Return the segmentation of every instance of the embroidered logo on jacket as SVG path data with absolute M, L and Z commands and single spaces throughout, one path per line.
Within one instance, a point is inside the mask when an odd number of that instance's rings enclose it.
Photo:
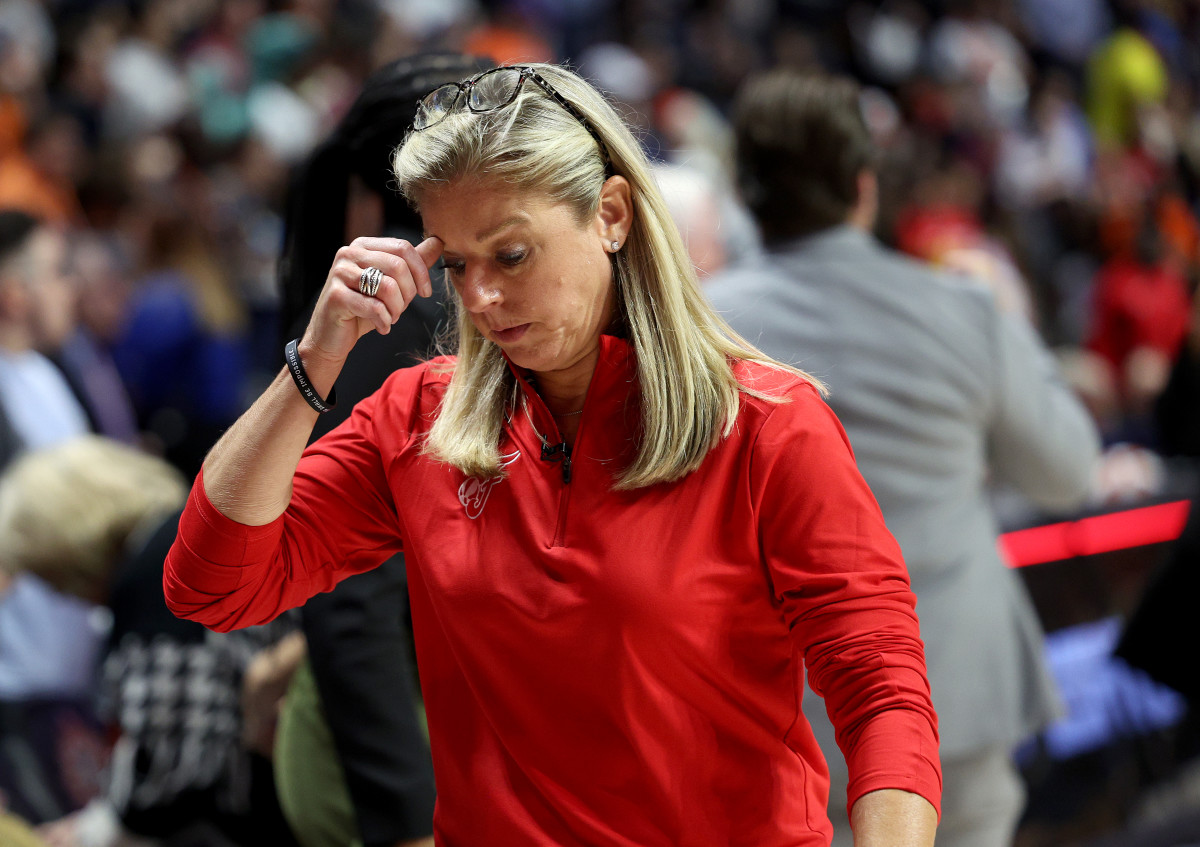
M 488 479 L 468 478 L 460 485 L 458 492 L 458 498 L 463 506 L 468 517 L 473 520 L 478 518 L 482 512 L 493 487 L 503 480 L 504 476 L 496 476 Z M 501 456 L 501 468 L 506 468 L 518 459 L 520 455 L 520 450 Z

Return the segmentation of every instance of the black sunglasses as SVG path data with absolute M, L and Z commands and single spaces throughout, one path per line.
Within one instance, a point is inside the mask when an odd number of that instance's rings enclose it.
M 550 97 L 577 120 L 593 137 L 599 146 L 607 170 L 610 166 L 610 159 L 606 145 L 592 123 L 533 68 L 521 65 L 495 67 L 464 81 L 444 84 L 432 90 L 418 101 L 413 124 L 414 131 L 422 131 L 439 123 L 462 102 L 471 112 L 484 113 L 499 110 L 511 104 L 516 98 L 526 79 L 531 79 Z

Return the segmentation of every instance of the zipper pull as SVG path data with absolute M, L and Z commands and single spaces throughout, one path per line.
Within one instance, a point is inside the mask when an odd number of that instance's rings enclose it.
M 564 484 L 569 484 L 571 480 L 571 449 L 569 443 L 563 442 L 553 445 L 543 441 L 541 452 L 541 459 L 547 462 L 562 462 L 562 475 Z

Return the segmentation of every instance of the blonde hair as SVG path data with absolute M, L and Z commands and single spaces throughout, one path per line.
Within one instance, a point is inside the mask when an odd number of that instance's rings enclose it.
M 408 135 L 394 156 L 393 167 L 399 188 L 418 211 L 421 196 L 461 178 L 485 178 L 570 205 L 581 225 L 596 214 L 607 171 L 629 180 L 633 209 L 632 228 L 620 252 L 612 255 L 618 319 L 635 352 L 643 415 L 636 458 L 618 474 L 617 489 L 632 489 L 673 481 L 696 469 L 713 446 L 733 429 L 742 391 L 759 396 L 752 388 L 739 385 L 731 367 L 733 359 L 753 360 L 809 377 L 769 358 L 733 332 L 705 301 L 687 252 L 639 143 L 604 97 L 580 77 L 556 65 L 530 65 L 587 119 L 603 142 L 604 152 L 587 128 L 532 81 L 526 81 L 514 103 L 492 112 L 474 113 L 461 106 L 432 127 Z M 488 477 L 500 474 L 499 440 L 506 417 L 514 412 L 520 391 L 497 346 L 480 335 L 455 294 L 457 364 L 425 446 L 427 453 L 473 476 Z
M 0 567 L 13 574 L 27 572 L 40 577 L 59 590 L 93 600 L 106 596 L 113 570 L 132 535 L 151 520 L 163 517 L 181 506 L 188 490 L 182 475 L 164 461 L 110 439 L 88 435 L 18 457 L 0 479 Z

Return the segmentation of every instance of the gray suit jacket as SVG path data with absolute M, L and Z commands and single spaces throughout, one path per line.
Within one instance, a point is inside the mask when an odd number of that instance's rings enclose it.
M 1048 723 L 1058 713 L 1058 700 L 1043 657 L 1040 625 L 1019 576 L 1003 564 L 996 549 L 997 528 L 985 489 L 990 480 L 1011 483 L 1038 505 L 1053 510 L 1077 507 L 1086 494 L 1100 443 L 1091 418 L 1060 378 L 1050 355 L 1024 320 L 999 313 L 985 287 L 960 278 L 945 276 L 887 249 L 861 230 L 847 226 L 821 232 L 712 279 L 705 287 L 714 304 L 737 331 L 772 357 L 797 365 L 828 384 L 830 404 L 847 430 L 857 461 L 905 555 L 915 593 L 944 756 L 956 756 L 997 744 L 1012 744 Z M 819 725 L 824 709 L 805 708 Z

